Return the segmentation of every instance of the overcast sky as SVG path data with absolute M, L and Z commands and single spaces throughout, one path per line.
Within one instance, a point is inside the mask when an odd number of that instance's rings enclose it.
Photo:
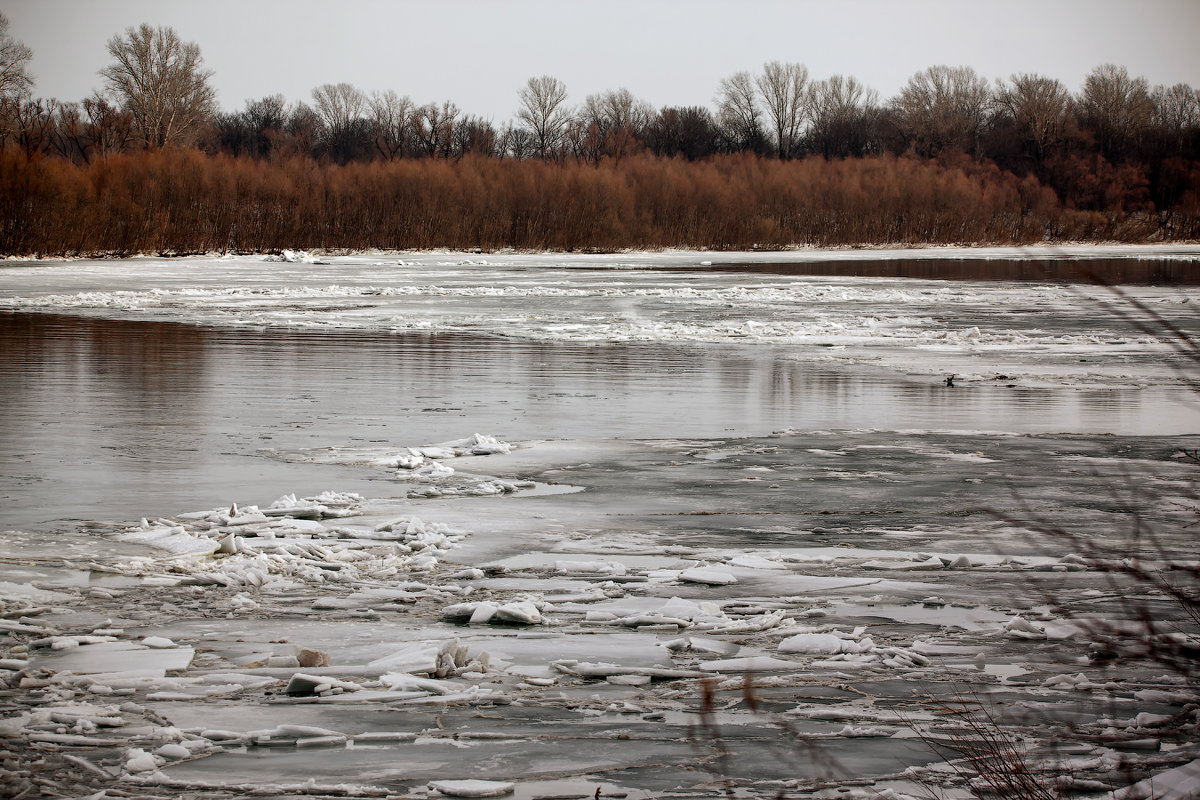
M 768 60 L 803 62 L 815 80 L 837 73 L 854 75 L 886 99 L 896 94 L 912 74 L 933 64 L 969 65 L 990 80 L 1025 71 L 1059 78 L 1074 92 L 1092 67 L 1115 62 L 1155 84 L 1184 82 L 1200 88 L 1200 0 L 659 0 L 85 0 L 0 0 L 0 10 L 10 19 L 10 34 L 32 47 L 36 95 L 77 101 L 101 86 L 97 72 L 109 61 L 104 44 L 115 34 L 142 23 L 174 27 L 184 40 L 198 42 L 224 110 L 241 110 L 246 100 L 277 93 L 308 101 L 315 85 L 348 81 L 365 90 L 394 89 L 420 103 L 452 99 L 462 110 L 501 122 L 514 116 L 518 90 L 531 75 L 550 74 L 566 83 L 572 104 L 602 90 L 625 87 L 654 105 L 711 105 L 719 80 L 739 70 L 757 71 Z

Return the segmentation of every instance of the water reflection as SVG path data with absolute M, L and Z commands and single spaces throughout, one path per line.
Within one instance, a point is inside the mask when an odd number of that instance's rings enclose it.
M 1200 268 L 1195 261 L 1168 259 L 1080 259 L 1076 258 L 1020 260 L 1000 259 L 914 259 L 868 261 L 841 260 L 825 261 L 803 261 L 791 263 L 714 263 L 710 270 L 741 273 L 841 277 L 874 277 L 958 281 L 1020 281 L 1086 283 L 1098 282 L 1107 285 L 1200 285 Z
M 1009 388 L 1001 384 L 948 389 L 937 376 L 900 376 L 878 369 L 835 368 L 789 358 L 786 348 L 750 346 L 578 345 L 455 335 L 260 331 L 0 313 L 0 520 L 0 528 L 35 526 L 66 518 L 127 518 L 237 502 L 268 502 L 284 492 L 310 493 L 332 488 L 387 496 L 397 490 L 385 474 L 287 463 L 263 456 L 263 450 L 385 443 L 399 447 L 443 441 L 481 431 L 510 439 L 685 438 L 760 435 L 777 430 L 913 429 L 1164 434 L 1200 431 L 1200 414 L 1171 389 L 1089 391 Z

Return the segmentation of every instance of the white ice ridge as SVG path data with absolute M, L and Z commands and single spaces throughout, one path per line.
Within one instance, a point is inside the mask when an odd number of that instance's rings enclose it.
M 265 509 L 249 506 L 183 514 L 173 519 L 143 520 L 139 526 L 118 533 L 116 539 L 144 545 L 156 551 L 153 555 L 125 559 L 103 569 L 138 576 L 156 585 L 174 585 L 182 582 L 240 587 L 267 587 L 281 591 L 297 584 L 338 584 L 350 586 L 428 570 L 467 533 L 438 523 L 427 523 L 409 514 L 367 526 L 355 526 L 341 521 L 362 514 L 367 501 L 358 494 L 329 492 L 302 499 L 287 494 Z
M 476 433 L 468 437 L 434 444 L 399 448 L 381 447 L 328 447 L 304 450 L 294 454 L 279 454 L 286 459 L 329 464 L 364 465 L 393 470 L 396 478 L 419 484 L 408 490 L 408 497 L 490 496 L 514 493 L 537 486 L 533 481 L 502 479 L 494 476 L 477 474 L 458 469 L 450 464 L 456 459 L 507 454 L 518 446 L 489 435 Z M 479 461 L 470 461 L 472 466 L 478 465 Z
M 368 509 L 376 517 L 392 510 L 383 502 L 370 503 L 359 494 L 328 491 L 310 497 L 282 496 L 267 507 L 237 506 L 182 514 L 173 519 L 143 520 L 139 526 L 118 533 L 116 539 L 149 547 L 155 555 L 126 559 L 105 569 L 139 576 L 158 585 L 173 585 L 182 582 L 240 587 L 267 587 L 282 591 L 295 584 L 338 584 L 349 586 L 435 569 L 439 560 L 468 533 L 406 513 L 363 525 L 342 521 L 364 515 Z M 448 459 L 509 453 L 512 445 L 493 436 L 479 434 L 434 445 L 405 448 L 397 454 L 370 460 L 377 465 L 397 468 L 403 473 L 414 473 L 428 484 L 409 492 L 409 496 L 491 495 L 515 492 L 533 483 L 457 473 L 442 463 Z M 326 450 L 326 460 L 354 463 L 362 457 Z M 456 477 L 452 485 L 437 479 Z M 252 608 L 254 601 L 248 598 L 243 606 Z
M 91 311 L 113 316 L 170 314 L 176 320 L 181 314 L 197 323 L 410 331 L 434 330 L 484 332 L 539 340 L 670 342 L 881 343 L 947 347 L 1052 347 L 1092 345 L 1118 340 L 1127 346 L 1150 343 L 1153 339 L 1101 328 L 1082 333 L 947 323 L 947 312 L 1006 306 L 1068 309 L 1081 303 L 1081 291 L 1057 286 L 951 285 L 914 288 L 899 284 L 864 281 L 855 284 L 798 282 L 770 285 L 698 287 L 601 284 L 583 286 L 513 283 L 506 285 L 343 285 L 270 287 L 240 286 L 164 288 L 0 297 L 0 308 Z M 497 309 L 495 301 L 522 300 L 539 303 L 537 313 L 513 314 Z M 592 313 L 563 312 L 553 302 L 563 300 L 592 301 Z M 1172 304 L 1186 300 L 1186 291 L 1157 296 L 1153 300 Z M 418 301 L 428 298 L 452 299 L 433 310 Z M 934 317 L 927 312 L 932 307 L 943 311 Z M 736 313 L 715 313 L 728 308 Z

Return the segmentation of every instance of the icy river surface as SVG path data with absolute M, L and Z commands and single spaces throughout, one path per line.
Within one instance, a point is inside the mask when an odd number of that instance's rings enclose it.
M 1081 792 L 1192 782 L 1197 771 L 1194 665 L 1172 663 L 1170 648 L 1196 634 L 1147 573 L 1111 565 L 1131 556 L 1193 577 L 1200 411 L 1194 391 L 1200 247 L 806 253 L 565 255 L 393 253 L 0 262 L 0 683 L 0 780 L 38 792 L 227 797 L 253 792 L 326 796 L 711 797 L 733 788 L 753 797 L 969 794 L 973 763 L 963 750 L 981 737 L 961 710 L 979 707 L 1004 736 L 1023 737 L 1030 765 Z M 1164 285 L 1054 282 L 1068 272 L 1118 280 L 1170 275 Z M 877 277 L 902 258 L 920 278 Z

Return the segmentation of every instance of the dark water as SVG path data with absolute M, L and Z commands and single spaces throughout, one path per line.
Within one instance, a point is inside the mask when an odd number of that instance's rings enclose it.
M 914 259 L 857 261 L 845 260 L 758 264 L 713 264 L 711 270 L 784 275 L 847 277 L 874 277 L 961 281 L 1024 281 L 1103 284 L 1108 285 L 1200 285 L 1200 263 L 1193 260 L 1108 258 L 1083 259 L 1077 258 L 1017 260 L 1001 259 Z
M 788 359 L 786 349 L 770 347 L 587 346 L 455 335 L 406 335 L 232 330 L 163 323 L 95 320 L 51 315 L 0 313 L 0 529 L 53 527 L 63 520 L 94 519 L 123 520 L 238 503 L 269 503 L 285 492 L 309 494 L 332 488 L 386 498 L 398 490 L 386 477 L 344 467 L 286 463 L 268 453 L 314 447 L 428 444 L 485 432 L 507 439 L 710 438 L 765 434 L 775 430 L 917 429 L 1140 434 L 1170 434 L 1200 431 L 1200 414 L 1174 390 L 1052 390 L 985 385 L 948 390 L 936 377 L 903 377 L 875 368 L 834 368 Z

